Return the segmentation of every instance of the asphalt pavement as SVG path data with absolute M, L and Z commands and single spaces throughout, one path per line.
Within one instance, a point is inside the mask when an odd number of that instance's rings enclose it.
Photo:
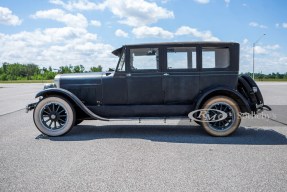
M 157 191 L 287 191 L 287 128 L 286 124 L 287 104 L 287 83 L 276 83 L 260 82 L 259 85 L 262 91 L 266 104 L 271 105 L 274 110 L 256 119 L 243 119 L 241 126 L 236 133 L 229 137 L 219 138 L 209 136 L 197 125 L 185 120 L 169 120 L 165 123 L 161 120 L 145 120 L 140 123 L 136 121 L 103 122 L 99 121 L 86 121 L 75 127 L 68 135 L 61 137 L 51 137 L 43 136 L 36 128 L 33 122 L 31 112 L 26 114 L 23 109 L 27 103 L 35 101 L 34 97 L 37 91 L 42 90 L 43 84 L 0 84 L 0 191 Z

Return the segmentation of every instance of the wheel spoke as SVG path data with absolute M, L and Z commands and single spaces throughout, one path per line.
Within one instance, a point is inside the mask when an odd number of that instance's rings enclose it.
M 60 106 L 59 104 L 56 110 L 57 113 L 58 111 L 60 107 Z
M 66 121 L 59 118 L 58 120 L 63 122 L 64 124 Z
M 63 110 L 58 113 L 58 114 L 62 114 L 60 113 L 65 112 L 64 108 Z
M 44 108 L 48 110 L 48 113 L 51 113 L 52 112 L 49 106 L 50 105 L 48 105 Z
M 50 128 L 53 128 L 51 126 L 53 122 L 52 119 L 49 125 Z

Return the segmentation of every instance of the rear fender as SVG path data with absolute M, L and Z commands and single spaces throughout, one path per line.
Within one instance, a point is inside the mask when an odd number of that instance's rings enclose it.
M 206 91 L 205 90 L 203 94 L 199 95 L 197 99 L 196 100 L 195 106 L 195 110 L 200 109 L 207 100 L 215 96 L 220 96 L 220 95 L 229 97 L 233 99 L 238 105 L 240 107 L 240 111 L 243 113 L 251 113 L 251 110 L 247 100 L 241 95 L 238 91 L 234 90 L 224 87 L 217 87 L 219 88 L 214 88 Z

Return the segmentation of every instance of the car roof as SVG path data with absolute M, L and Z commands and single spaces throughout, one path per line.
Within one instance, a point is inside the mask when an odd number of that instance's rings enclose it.
M 231 42 L 213 41 L 193 41 L 195 42 L 190 41 L 188 42 L 164 42 L 150 43 L 132 44 L 123 45 L 123 46 L 117 49 L 112 52 L 114 55 L 119 56 L 121 53 L 123 48 L 126 47 L 139 47 L 156 46 L 171 46 L 188 45 L 195 45 L 212 46 L 229 45 L 240 44 L 236 42 Z

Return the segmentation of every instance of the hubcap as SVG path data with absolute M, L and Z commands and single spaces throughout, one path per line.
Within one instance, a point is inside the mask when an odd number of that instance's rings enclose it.
M 217 113 L 215 110 L 218 110 L 223 112 L 227 114 L 227 117 L 224 119 L 220 121 L 212 122 L 208 122 L 209 127 L 214 130 L 217 131 L 225 131 L 231 128 L 235 120 L 235 111 L 233 107 L 227 103 L 223 102 L 219 102 L 214 104 L 213 104 L 207 109 L 216 109 L 214 110 L 210 110 L 207 114 L 211 116 L 216 115 L 220 116 L 222 114 L 214 114 Z
M 40 116 L 42 125 L 49 129 L 53 130 L 57 130 L 63 128 L 67 122 L 68 121 L 68 117 L 66 108 L 61 104 L 59 103 L 54 102 L 52 103 L 47 103 L 41 110 Z

